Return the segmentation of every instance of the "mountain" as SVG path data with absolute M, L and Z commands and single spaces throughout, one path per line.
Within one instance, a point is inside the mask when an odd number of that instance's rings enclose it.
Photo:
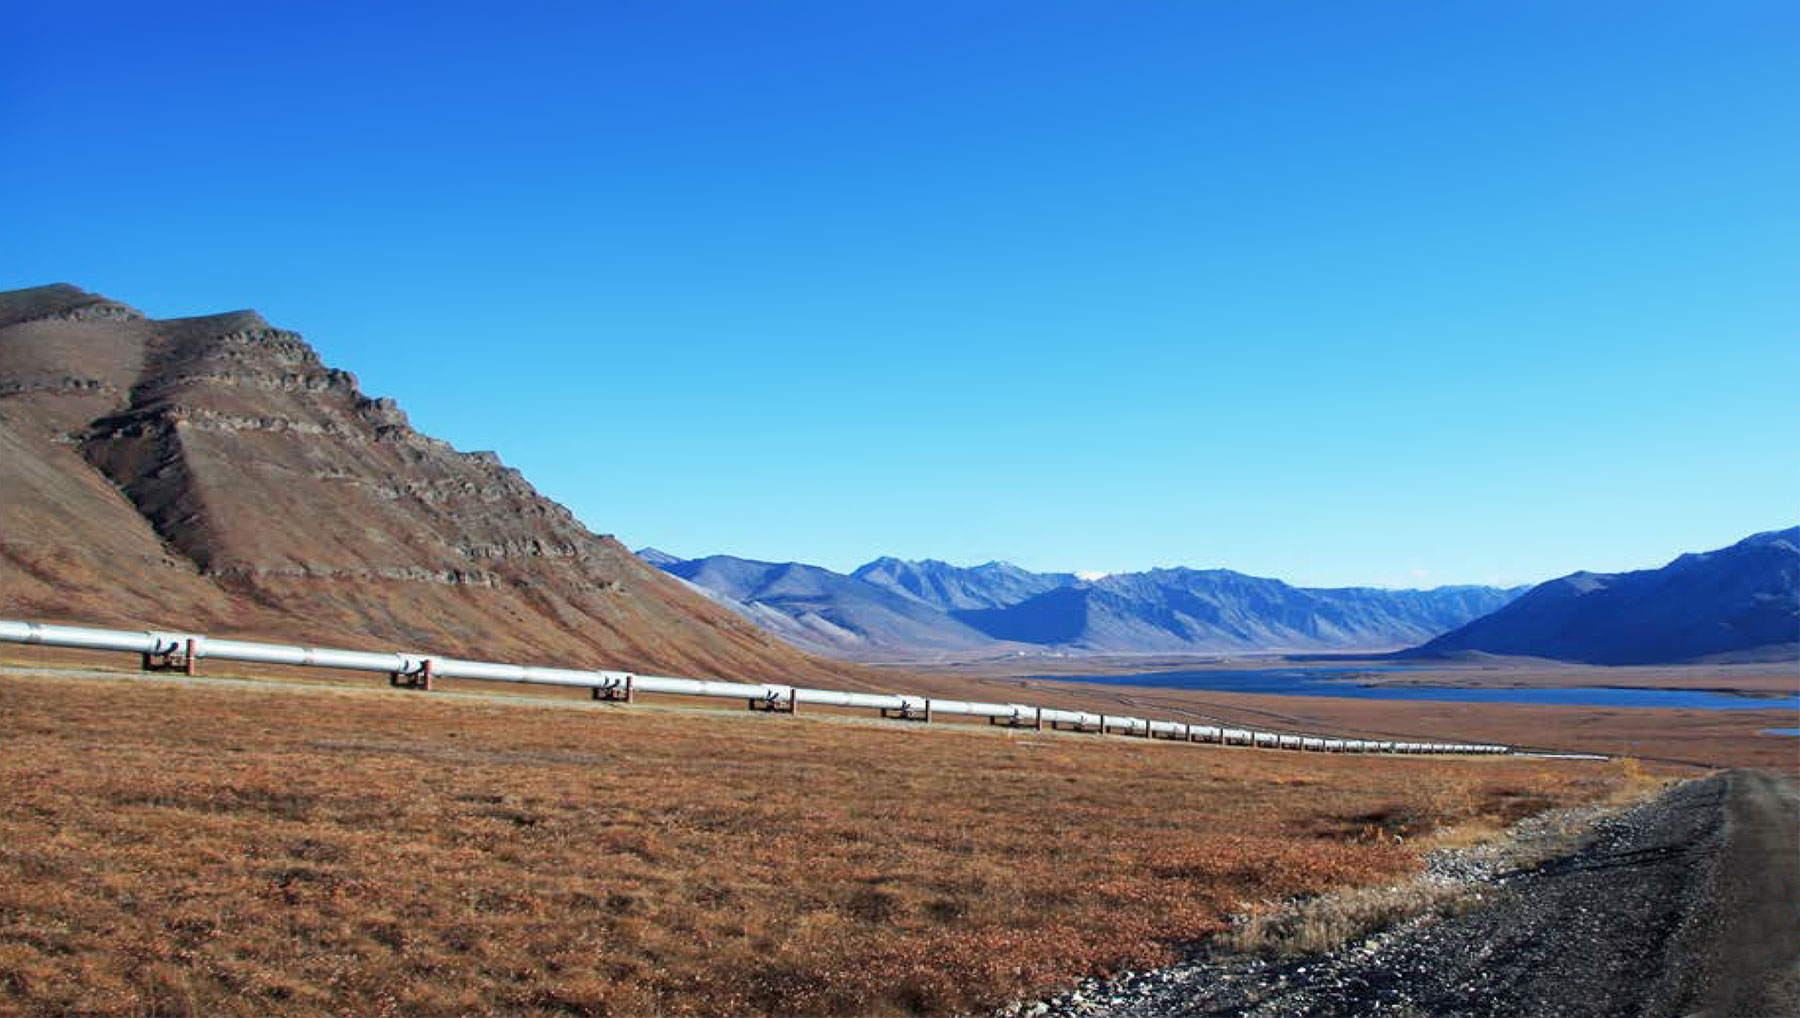
M 952 616 L 996 638 L 1099 652 L 1215 652 L 1382 649 L 1405 645 L 1498 608 L 1518 592 L 1485 587 L 1445 587 L 1432 590 L 1391 590 L 1372 588 L 1296 588 L 1280 581 L 1229 571 L 1178 568 L 1110 575 L 1095 581 L 1057 588 L 1008 607 L 954 612 Z
M 815 566 L 793 563 L 771 563 L 717 555 L 662 565 L 666 571 L 707 590 L 745 617 L 799 645 L 845 656 L 882 657 L 896 653 L 923 656 L 952 651 L 990 650 L 996 641 L 928 605 L 858 579 Z
M 1019 603 L 1033 596 L 1078 582 L 1074 574 L 1062 573 L 1043 574 L 1031 572 L 1009 563 L 995 561 L 973 567 L 958 567 L 936 560 L 906 561 L 891 557 L 882 557 L 860 567 L 851 574 L 855 578 L 943 611 L 995 609 Z
M 62 284 L 0 294 L 0 613 L 34 618 L 203 630 L 330 644 L 401 646 L 490 659 L 581 664 L 680 674 L 845 681 L 843 666 L 806 656 L 638 559 L 609 536 L 595 535 L 491 453 L 464 453 L 415 430 L 392 400 L 366 398 L 352 374 L 326 366 L 302 339 L 250 311 L 159 321 L 116 301 Z
M 676 556 L 652 547 L 644 547 L 634 553 L 638 558 L 654 566 L 662 568 L 685 560 Z
M 1427 639 L 1495 609 L 1521 591 L 1466 586 L 1399 591 L 1369 588 L 1307 589 L 1224 570 L 1162 569 L 1085 581 L 1070 573 L 1034 573 L 1004 562 L 962 568 L 933 560 L 875 559 L 847 576 L 813 566 L 756 562 L 722 555 L 665 564 L 661 567 L 707 591 L 722 604 L 801 647 L 855 659 L 938 656 L 959 653 L 1005 653 L 1023 650 L 1105 653 L 1208 653 L 1289 650 L 1385 650 Z
M 1701 660 L 1793 660 L 1800 656 L 1800 528 L 1756 534 L 1728 547 L 1705 553 L 1681 555 L 1663 568 L 1612 574 L 1579 572 L 1538 585 L 1507 606 L 1408 651 L 1406 656 L 1439 657 L 1484 654 L 1537 657 L 1604 665 L 1680 663 Z

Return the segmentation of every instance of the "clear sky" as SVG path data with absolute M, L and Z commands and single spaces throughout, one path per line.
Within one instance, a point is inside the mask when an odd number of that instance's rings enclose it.
M 85 3 L 10 5 L 0 95 L 0 288 L 67 280 L 167 317 L 254 306 L 462 449 L 492 449 L 597 530 L 687 556 L 718 552 L 847 568 L 881 554 L 1086 571 L 1217 565 L 1313 585 L 1535 581 L 1580 568 L 1633 569 L 1800 519 L 1800 3 L 1701 1 L 893 0 L 433 4 Z

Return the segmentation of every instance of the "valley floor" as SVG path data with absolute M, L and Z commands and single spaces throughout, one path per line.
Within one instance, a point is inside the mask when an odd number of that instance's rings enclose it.
M 1761 706 L 1758 695 L 1800 693 L 1800 666 L 1693 666 L 1651 669 L 1515 666 L 1420 672 L 1381 676 L 1381 682 L 1546 687 L 1612 685 L 1628 688 L 1699 689 L 1744 693 L 1742 710 L 1550 706 L 1469 702 L 1373 700 L 1093 684 L 1030 677 L 999 667 L 942 671 L 918 681 L 973 698 L 1033 703 L 1089 710 L 1108 710 L 1187 721 L 1213 720 L 1282 730 L 1315 731 L 1365 738 L 1448 738 L 1565 751 L 1624 755 L 1712 767 L 1745 767 L 1800 771 L 1800 737 L 1765 734 L 1767 730 L 1800 726 L 1800 715 L 1792 708 Z
M 1302 656 L 1261 655 L 1249 657 L 1114 656 L 998 659 L 941 666 L 920 664 L 916 667 L 975 677 L 1020 679 L 1036 675 L 1078 676 L 1093 675 L 1115 676 L 1163 672 L 1222 670 L 1372 669 L 1357 679 L 1364 684 L 1443 686 L 1471 688 L 1549 688 L 1590 687 L 1707 690 L 1753 697 L 1800 693 L 1800 661 L 1742 664 L 1703 664 L 1640 666 L 1594 666 L 1528 659 L 1496 659 L 1487 663 L 1450 664 L 1425 661 L 1399 662 L 1383 658 L 1352 655 Z M 1382 671 L 1399 666 L 1404 671 Z
M 1298 896 L 1392 881 L 1417 870 L 1437 834 L 1463 825 L 1494 826 L 1549 807 L 1613 797 L 1640 780 L 1629 763 L 1309 755 L 1076 735 L 736 714 L 459 692 L 407 693 L 381 687 L 165 677 L 11 665 L 0 676 L 0 1013 L 936 1014 L 974 1010 L 1067 986 L 1083 975 L 1174 960 L 1174 947 L 1223 930 L 1229 915 Z

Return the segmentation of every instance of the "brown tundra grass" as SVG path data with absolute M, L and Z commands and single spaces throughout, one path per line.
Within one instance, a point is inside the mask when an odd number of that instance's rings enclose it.
M 1466 821 L 1501 823 L 1540 808 L 1607 795 L 1621 779 L 1617 769 L 1578 763 L 1310 756 L 1076 736 L 615 708 L 525 705 L 458 696 L 9 675 L 0 680 L 0 1013 L 10 1014 L 896 1014 L 965 1011 L 1052 989 L 1088 973 L 1167 960 L 1172 945 L 1221 931 L 1225 915 L 1263 902 L 1391 881 L 1417 868 L 1419 833 Z

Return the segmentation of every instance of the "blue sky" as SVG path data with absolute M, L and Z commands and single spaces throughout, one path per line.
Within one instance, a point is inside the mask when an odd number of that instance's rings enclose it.
M 688 555 L 721 552 L 847 568 L 880 554 L 1087 571 L 1218 565 L 1314 585 L 1535 581 L 1578 568 L 1638 568 L 1800 519 L 1800 256 L 1799 7 L 1789 2 L 1132 2 L 680 2 L 280 5 L 178 2 L 15 6 L 0 84 L 0 288 L 69 280 L 166 317 L 254 306 L 462 449 L 492 449 L 598 531 Z

